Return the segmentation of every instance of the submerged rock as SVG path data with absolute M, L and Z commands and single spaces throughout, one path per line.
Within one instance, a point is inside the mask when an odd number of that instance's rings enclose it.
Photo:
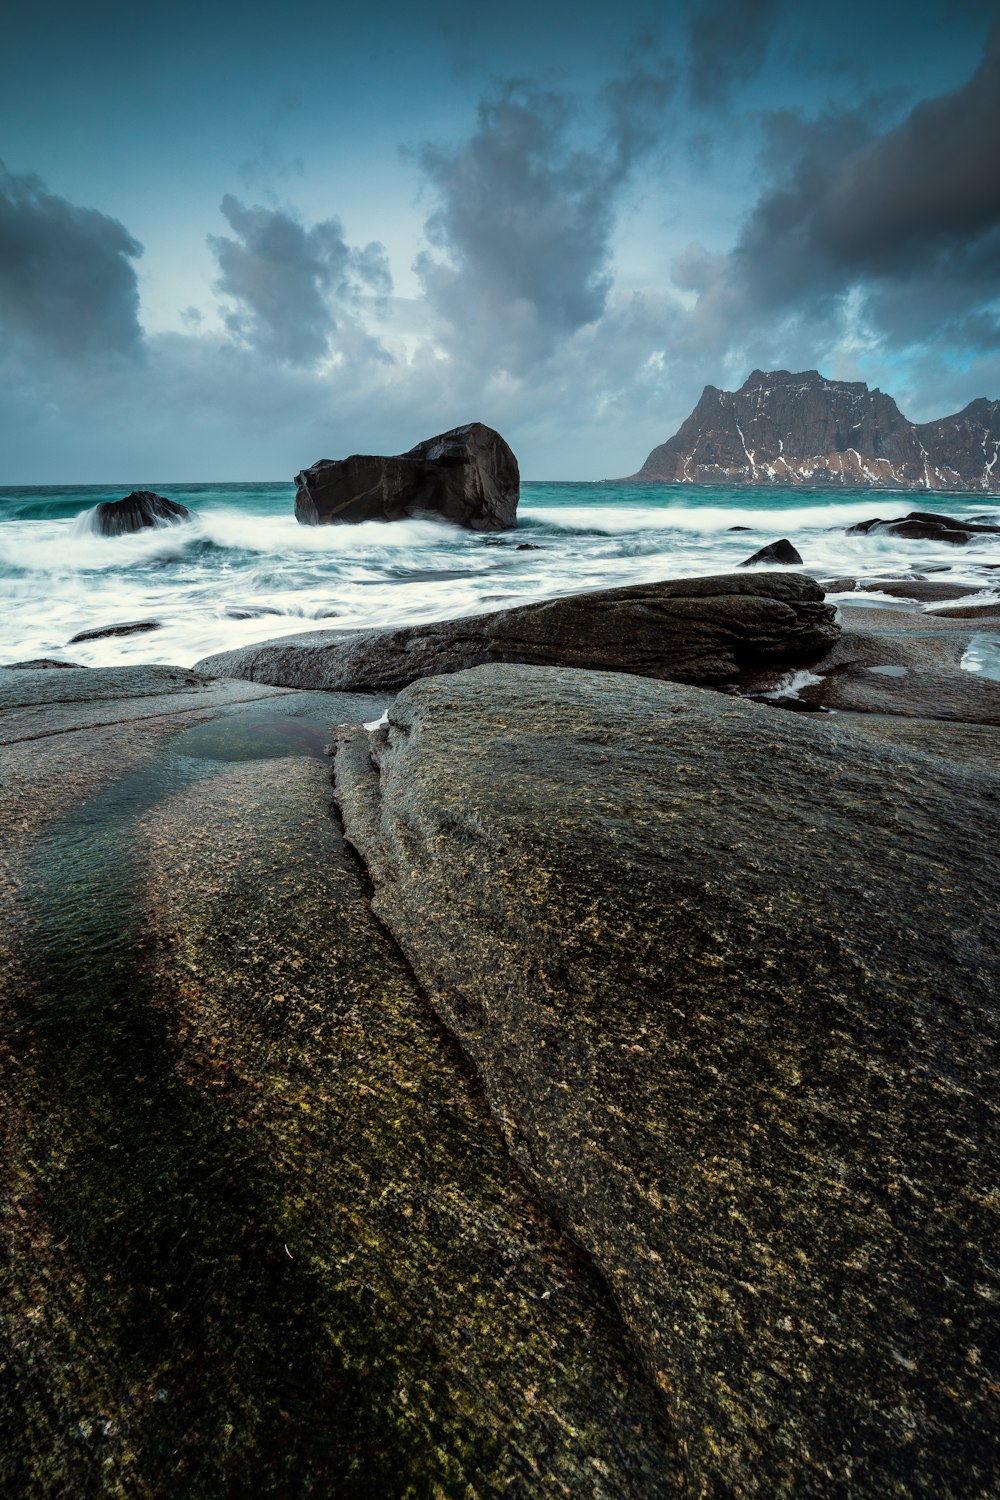
M 744 567 L 760 565 L 800 565 L 804 561 L 797 550 L 786 537 L 760 549 L 738 565 Z
M 421 677 L 453 672 L 490 661 L 625 671 L 675 680 L 722 681 L 735 676 L 742 667 L 818 656 L 834 645 L 839 633 L 833 606 L 825 604 L 822 588 L 808 576 L 761 573 L 676 580 L 568 596 L 471 617 L 393 630 L 358 632 L 314 632 L 232 650 L 202 659 L 197 670 L 279 685 L 343 690 L 400 687 Z
M 353 455 L 341 460 L 322 460 L 297 474 L 295 511 L 298 522 L 309 525 L 374 521 L 384 522 L 419 516 L 434 516 L 474 531 L 497 531 L 515 526 L 519 489 L 519 473 L 516 458 L 500 434 L 481 423 L 471 423 L 427 440 L 400 456 Z
M 111 637 L 122 637 L 150 631 L 161 628 L 161 622 L 155 621 L 138 621 L 93 628 L 78 633 L 71 638 L 68 644 L 72 644 Z
M 146 528 L 166 525 L 194 519 L 193 512 L 181 504 L 149 491 L 133 492 L 117 502 L 100 502 L 94 508 L 94 526 L 101 535 L 110 536 L 136 532 Z
M 472 1057 L 511 1149 L 548 1207 L 606 1276 L 676 1431 L 688 1494 L 778 1496 L 992 1495 L 1000 1458 L 993 1370 L 984 1354 L 996 1341 L 999 1146 L 995 1100 L 998 1042 L 996 902 L 1000 896 L 996 775 L 855 734 L 838 719 L 784 715 L 721 695 L 619 675 L 492 666 L 411 686 L 390 708 L 388 728 L 340 744 L 335 782 L 346 829 L 374 881 L 374 910 L 397 939 L 437 1012 Z
M 38 658 L 24 661 L 3 664 L 3 670 L 40 670 L 63 669 L 80 669 L 89 670 L 83 664 L 50 658 Z

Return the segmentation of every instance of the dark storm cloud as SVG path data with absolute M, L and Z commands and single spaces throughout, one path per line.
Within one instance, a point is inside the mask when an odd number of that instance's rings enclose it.
M 997 22 L 991 32 L 981 64 L 970 80 L 956 92 L 918 104 L 902 124 L 844 162 L 816 210 L 815 236 L 839 262 L 877 272 L 920 260 L 927 250 L 977 236 L 1000 225 L 1000 26 Z
M 700 105 L 714 105 L 725 99 L 736 85 L 749 81 L 763 65 L 772 33 L 782 8 L 782 0 L 699 0 L 689 28 L 689 88 L 693 100 Z
M 361 249 L 348 246 L 340 222 L 333 217 L 307 229 L 288 213 L 258 206 L 247 208 L 231 195 L 225 195 L 220 208 L 237 238 L 209 236 L 221 272 L 215 288 L 236 303 L 238 308 L 225 319 L 234 336 L 263 353 L 295 365 L 311 364 L 328 353 L 330 336 L 337 331 L 355 347 L 365 342 L 374 353 L 376 342 L 361 333 L 349 309 L 364 294 L 377 299 L 387 296 L 392 286 L 384 246 L 374 242 Z
M 599 129 L 587 142 L 572 100 L 524 81 L 506 81 L 479 105 L 477 130 L 458 151 L 425 146 L 417 157 L 440 202 L 426 224 L 427 237 L 439 255 L 423 253 L 415 265 L 429 300 L 467 352 L 488 356 L 493 366 L 517 372 L 549 356 L 558 342 L 602 316 L 610 287 L 610 245 L 621 191 L 637 159 L 656 139 L 652 124 L 673 88 L 669 72 L 650 66 L 606 87 L 599 100 Z
M 0 163 L 0 321 L 10 334 L 62 356 L 134 355 L 142 348 L 142 333 L 138 318 L 138 286 L 132 262 L 143 250 L 119 222 L 93 209 L 79 207 L 47 191 L 35 175 L 13 175 Z
M 674 266 L 674 282 L 700 294 L 692 331 L 720 346 L 788 315 L 807 315 L 817 326 L 833 326 L 850 291 L 861 294 L 867 324 L 902 347 L 932 337 L 947 337 L 962 349 L 995 346 L 999 328 L 992 304 L 1000 287 L 1000 28 L 994 26 L 979 67 L 967 83 L 953 93 L 922 102 L 893 130 L 876 135 L 868 108 L 830 113 L 808 122 L 792 111 L 774 113 L 766 121 L 767 143 L 763 161 L 771 179 L 745 223 L 733 252 L 723 257 L 692 250 Z

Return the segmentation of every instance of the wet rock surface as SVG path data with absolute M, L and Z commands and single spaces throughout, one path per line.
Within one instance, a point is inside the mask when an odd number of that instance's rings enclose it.
M 962 546 L 980 535 L 1000 535 L 1000 526 L 931 513 L 912 512 L 905 516 L 889 520 L 876 518 L 847 527 L 847 535 L 885 535 L 939 541 Z
M 186 679 L 168 668 L 17 673 L 6 679 L 0 804 L 0 1083 L 5 1101 L 0 1442 L 0 1490 L 6 1495 L 533 1495 L 668 1496 L 680 1483 L 674 1437 L 661 1395 L 642 1373 L 612 1297 L 586 1258 L 562 1236 L 512 1161 L 465 1060 L 434 1019 L 406 963 L 371 913 L 365 879 L 330 815 L 329 763 L 316 749 L 339 719 L 376 718 L 385 699 L 295 693 Z M 16 675 L 25 712 L 51 716 L 14 729 Z M 77 721 L 103 706 L 108 722 Z
M 894 662 L 869 666 L 847 663 L 802 688 L 798 697 L 807 704 L 856 713 L 871 712 L 990 725 L 1000 725 L 1000 682 L 966 671 L 915 668 Z
M 820 580 L 827 593 L 854 591 L 863 593 L 873 592 L 924 603 L 945 601 L 963 598 L 976 591 L 977 584 L 969 583 L 952 583 L 918 578 L 858 579 L 850 577 Z
M 732 678 L 746 665 L 819 656 L 832 647 L 840 630 L 818 584 L 801 575 L 761 572 L 644 584 L 565 597 L 483 615 L 382 632 L 313 632 L 205 657 L 197 670 L 278 685 L 348 690 L 397 688 L 424 676 L 453 672 L 488 662 L 558 665 L 632 672 L 671 679 L 708 681 Z
M 678 1434 L 685 1492 L 709 1495 L 991 1495 L 1000 1458 L 994 1377 L 987 1353 L 996 1343 L 997 1148 L 997 781 L 995 764 L 927 754 L 853 732 L 839 716 L 794 716 L 696 689 L 617 675 L 492 666 L 411 686 L 389 709 L 389 729 L 349 737 L 339 745 L 335 781 L 347 831 L 374 881 L 374 909 L 397 939 L 440 1016 L 474 1061 L 510 1147 L 551 1211 L 603 1271 Z
M 162 628 L 160 621 L 136 621 L 93 628 L 79 632 L 70 638 L 69 645 L 81 642 L 119 636 L 126 636 L 143 633 Z
M 515 456 L 500 434 L 481 423 L 471 423 L 427 440 L 400 456 L 353 455 L 341 460 L 322 460 L 297 474 L 295 510 L 298 522 L 309 525 L 373 521 L 386 522 L 417 516 L 433 516 L 475 531 L 494 531 L 515 527 L 520 475 Z
M 193 519 L 193 513 L 184 505 L 150 491 L 136 491 L 116 502 L 101 502 L 94 507 L 95 527 L 102 535 L 111 536 L 132 533 L 151 527 L 173 524 Z
M 277 690 L 241 682 L 218 681 L 184 668 L 161 665 L 136 665 L 118 668 L 96 668 L 78 667 L 61 671 L 32 666 L 0 669 L 0 745 L 88 728 L 203 712 L 216 712 L 228 706 L 284 696 Z
M 29 660 L 3 664 L 3 670 L 32 670 L 71 669 L 79 669 L 83 664 L 65 661 L 53 658 L 36 658 Z

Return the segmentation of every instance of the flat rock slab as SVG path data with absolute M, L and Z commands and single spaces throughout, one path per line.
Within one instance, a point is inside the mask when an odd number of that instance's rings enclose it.
M 675 1442 L 661 1394 L 644 1377 L 612 1296 L 590 1264 L 562 1236 L 512 1161 L 464 1059 L 437 1023 L 400 953 L 371 913 L 364 877 L 330 814 L 329 762 L 312 742 L 274 735 L 317 720 L 320 742 L 348 705 L 374 719 L 383 700 L 275 691 L 243 703 L 148 668 L 116 675 L 135 697 L 112 698 L 111 673 L 43 673 L 92 681 L 95 700 L 79 684 L 55 710 L 108 708 L 113 720 L 17 741 L 0 751 L 0 1096 L 4 1101 L 0 1379 L 0 1493 L 6 1496 L 537 1496 L 669 1497 L 679 1484 Z M 39 711 L 30 673 L 14 673 Z
M 861 593 L 876 592 L 894 597 L 925 603 L 940 602 L 968 597 L 970 593 L 975 592 L 976 585 L 972 583 L 960 584 L 921 579 L 870 579 L 858 580 L 852 577 L 820 580 L 827 593 L 852 591 Z
M 221 682 L 181 667 L 139 665 L 119 668 L 29 669 L 0 669 L 0 745 L 81 729 L 190 713 L 217 712 L 227 706 L 281 695 L 243 682 Z
M 852 717 L 851 728 L 856 732 L 906 747 L 912 751 L 927 755 L 940 756 L 965 764 L 976 765 L 994 773 L 1000 764 L 1000 728 L 977 724 L 898 716 L 869 712 Z
M 845 628 L 873 631 L 885 631 L 895 634 L 905 633 L 928 634 L 976 629 L 998 629 L 997 623 L 985 618 L 981 624 L 970 625 L 969 621 L 942 615 L 938 609 L 930 612 L 908 607 L 901 601 L 899 606 L 875 603 L 870 605 L 840 600 L 838 604 L 838 615 Z
M 712 681 L 734 678 L 743 666 L 820 656 L 833 645 L 839 632 L 833 607 L 824 603 L 823 591 L 812 578 L 796 574 L 761 572 L 644 584 L 553 599 L 483 615 L 394 630 L 359 632 L 317 632 L 270 641 L 204 658 L 194 669 L 276 685 L 344 690 L 375 690 L 401 687 L 417 679 L 493 662 L 623 671 L 673 680 Z
M 867 666 L 846 664 L 801 689 L 799 696 L 803 702 L 829 709 L 859 713 L 871 712 L 986 725 L 1000 725 L 1000 682 L 963 670 L 930 670 L 899 664 Z
M 971 601 L 963 605 L 947 605 L 930 612 L 933 618 L 957 619 L 974 623 L 979 621 L 992 623 L 993 628 L 1000 628 L 1000 599 L 995 598 L 976 602 Z
M 998 1134 L 998 782 L 994 770 L 929 756 L 853 732 L 837 717 L 791 716 L 719 694 L 618 675 L 492 666 L 411 686 L 390 708 L 388 729 L 350 737 L 338 747 L 335 784 L 347 831 L 374 880 L 374 909 L 398 940 L 437 1011 L 473 1060 L 512 1149 L 553 1213 L 603 1270 L 677 1428 L 689 1493 L 709 1495 L 993 1496 L 1000 1458 L 993 1355 L 998 1343 Z

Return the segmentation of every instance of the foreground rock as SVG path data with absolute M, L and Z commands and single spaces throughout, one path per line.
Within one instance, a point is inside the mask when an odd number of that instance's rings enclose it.
M 116 502 L 101 502 L 94 507 L 94 526 L 99 533 L 106 536 L 115 536 L 194 519 L 193 513 L 186 506 L 150 491 L 137 491 Z
M 0 673 L 7 744 L 0 756 L 0 1088 L 4 1102 L 2 1428 L 0 1490 L 4 1496 L 586 1496 L 664 1497 L 677 1494 L 678 1468 L 662 1397 L 642 1375 L 611 1295 L 585 1260 L 564 1240 L 511 1160 L 466 1063 L 435 1020 L 401 956 L 371 913 L 361 872 L 330 816 L 329 762 L 321 754 L 332 720 L 378 717 L 384 701 L 197 681 L 174 668 Z
M 322 460 L 296 475 L 295 517 L 303 524 L 355 523 L 369 521 L 388 522 L 416 516 L 433 516 L 481 533 L 515 527 L 519 488 L 519 469 L 513 452 L 498 433 L 481 423 L 471 423 L 420 443 L 405 454 L 393 457 L 354 455 L 342 460 Z
M 997 967 L 998 827 L 995 774 L 852 734 L 838 718 L 803 719 L 699 690 L 608 674 L 491 667 L 411 686 L 390 708 L 388 729 L 341 743 L 335 782 L 348 833 L 374 880 L 374 909 L 398 940 L 440 1016 L 471 1055 L 512 1150 L 552 1212 L 594 1259 L 610 1285 L 677 1431 L 689 1494 L 774 1496 L 993 1495 L 1000 1454 L 993 1365 L 998 1297 Z
M 763 572 L 669 581 L 563 597 L 484 615 L 379 632 L 313 632 L 225 652 L 201 660 L 197 669 L 218 675 L 288 686 L 349 690 L 398 688 L 421 677 L 446 673 L 489 662 L 558 665 L 631 672 L 674 680 L 723 681 L 750 665 L 814 657 L 830 649 L 839 634 L 834 608 L 824 603 L 823 591 L 811 577 Z
M 891 397 L 860 382 L 831 381 L 814 370 L 800 372 L 755 370 L 737 392 L 707 386 L 694 410 L 673 437 L 653 450 L 633 480 L 637 482 L 878 487 L 896 489 L 1000 491 L 1000 402 L 977 398 L 959 413 L 925 424 L 913 424 L 904 417 Z

